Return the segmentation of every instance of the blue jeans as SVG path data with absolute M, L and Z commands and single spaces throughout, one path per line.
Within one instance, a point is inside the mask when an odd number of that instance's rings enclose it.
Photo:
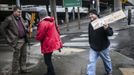
M 92 49 L 91 49 L 89 53 L 89 62 L 90 62 L 87 66 L 87 75 L 96 75 L 96 63 L 99 56 L 100 56 L 103 61 L 105 69 L 107 73 L 112 73 L 112 66 L 111 59 L 109 53 L 109 49 L 106 49 L 99 52 L 100 51 L 96 51 Z

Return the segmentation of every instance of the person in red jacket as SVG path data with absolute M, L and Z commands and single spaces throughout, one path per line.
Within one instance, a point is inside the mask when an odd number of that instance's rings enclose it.
M 51 58 L 52 56 L 53 51 L 58 50 L 61 48 L 62 48 L 62 43 L 60 37 L 60 36 L 56 27 L 55 22 L 53 17 L 48 16 L 46 11 L 44 10 L 40 10 L 42 11 L 39 11 L 40 22 L 38 24 L 37 30 L 36 39 L 40 41 L 41 45 L 41 52 L 44 56 L 45 63 L 47 66 L 47 75 L 55 75 L 55 74 Z

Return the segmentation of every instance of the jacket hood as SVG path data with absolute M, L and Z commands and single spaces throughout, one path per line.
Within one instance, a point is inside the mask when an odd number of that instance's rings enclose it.
M 53 22 L 54 21 L 54 17 L 52 17 L 48 16 L 43 19 L 43 20 Z

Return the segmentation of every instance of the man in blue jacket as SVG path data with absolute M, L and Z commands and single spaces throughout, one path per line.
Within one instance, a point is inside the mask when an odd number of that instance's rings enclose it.
M 112 66 L 111 59 L 109 54 L 109 50 L 108 48 L 110 44 L 110 42 L 108 38 L 108 36 L 112 36 L 113 35 L 113 31 L 112 28 L 107 25 L 108 24 L 102 25 L 104 26 L 99 28 L 95 30 L 94 30 L 90 22 L 89 24 L 88 32 L 89 38 L 89 43 L 91 48 L 89 54 L 90 52 L 89 57 L 89 62 L 90 62 L 87 66 L 87 75 L 96 75 L 96 66 L 97 58 L 100 56 L 103 61 L 106 72 L 106 75 L 112 75 Z M 91 21 L 91 22 L 99 18 L 99 14 L 98 16 L 96 9 L 95 11 L 94 9 L 89 12 L 89 17 Z

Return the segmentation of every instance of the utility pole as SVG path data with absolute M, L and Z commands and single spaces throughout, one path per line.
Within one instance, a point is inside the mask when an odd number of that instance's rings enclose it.
M 100 12 L 100 0 L 96 0 L 96 8 L 98 15 Z
M 20 4 L 20 0 L 16 0 L 16 5 L 20 7 L 21 5 Z
M 68 22 L 69 22 L 68 15 L 68 8 L 66 7 L 78 7 L 78 26 L 79 24 L 78 28 L 80 29 L 80 15 L 79 11 L 80 11 L 79 7 L 82 6 L 82 0 L 63 0 L 63 4 L 65 8 L 66 19 L 65 17 L 67 27 L 67 31 L 69 31 L 68 25 L 69 27 Z
M 78 29 L 82 29 L 80 27 L 80 11 L 79 7 L 77 7 L 78 9 Z
M 50 0 L 50 4 L 51 12 L 51 16 L 54 16 L 54 0 Z
M 46 5 L 46 9 L 49 16 L 50 16 L 49 7 L 50 3 L 49 0 L 46 0 L 47 4 Z
M 122 4 L 121 0 L 114 0 L 114 11 L 116 11 L 122 9 Z
M 54 16 L 56 25 L 58 25 L 57 15 L 56 10 L 56 0 L 50 0 L 51 13 L 51 16 Z
M 73 17 L 73 22 L 75 19 L 75 7 L 73 7 L 72 11 Z
M 65 11 L 65 21 L 67 29 L 68 32 L 69 30 L 69 17 L 68 12 L 68 8 L 66 6 Z

